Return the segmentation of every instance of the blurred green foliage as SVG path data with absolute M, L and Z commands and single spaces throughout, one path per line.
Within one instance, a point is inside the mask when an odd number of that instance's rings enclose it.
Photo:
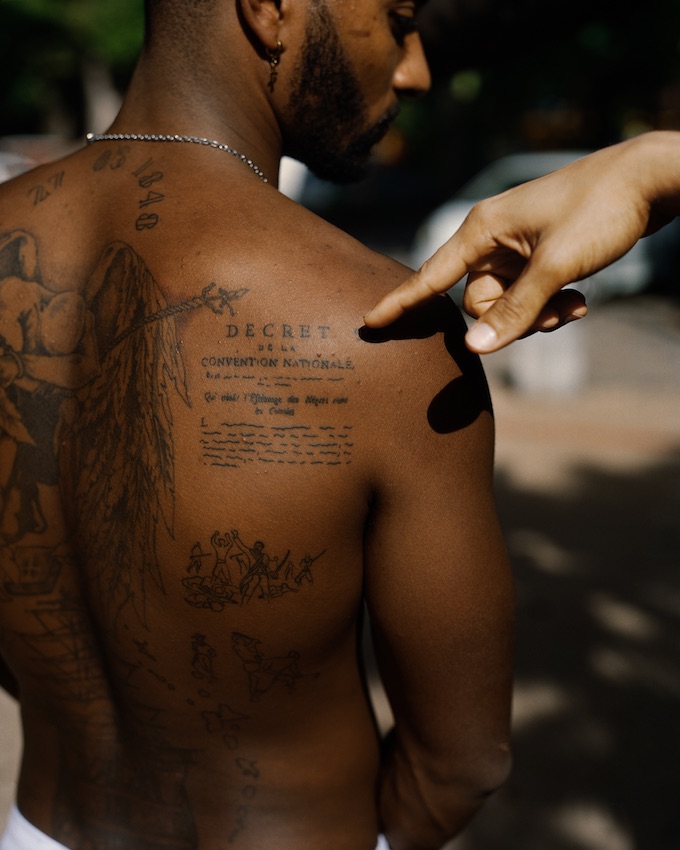
M 0 0 L 0 70 L 2 81 L 0 89 L 0 135 L 39 133 L 49 131 L 51 117 L 57 112 L 67 117 L 73 132 L 81 132 L 85 97 L 83 89 L 84 69 L 87 63 L 97 63 L 111 74 L 113 81 L 122 87 L 128 79 L 141 43 L 143 18 L 143 0 Z
M 414 186 L 414 203 L 431 206 L 493 158 L 512 151 L 561 147 L 588 149 L 605 145 L 650 128 L 680 128 L 680 0 L 648 0 L 644 4 L 609 0 L 430 0 L 423 9 L 421 31 L 435 79 L 431 93 L 420 101 L 406 105 L 398 121 L 400 143 L 392 146 L 388 164 L 415 178 L 401 182 L 403 192 Z M 129 77 L 142 39 L 143 0 L 0 0 L 0 136 L 52 132 L 80 134 L 87 130 L 86 75 L 93 64 L 106 71 L 111 82 L 121 93 Z

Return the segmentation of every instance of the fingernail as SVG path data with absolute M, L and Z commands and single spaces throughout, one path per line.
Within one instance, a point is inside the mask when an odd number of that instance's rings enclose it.
M 478 351 L 485 351 L 494 348 L 498 341 L 498 336 L 494 328 L 487 324 L 482 322 L 477 322 L 466 332 L 466 339 L 469 346 Z

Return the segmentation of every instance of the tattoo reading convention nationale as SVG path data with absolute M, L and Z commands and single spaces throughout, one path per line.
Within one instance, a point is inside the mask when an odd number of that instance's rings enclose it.
M 200 366 L 206 385 L 204 398 L 216 413 L 202 417 L 200 424 L 200 438 L 203 461 L 206 465 L 227 468 L 241 468 L 249 464 L 275 464 L 321 466 L 343 466 L 352 462 L 352 425 L 347 423 L 349 400 L 346 379 L 355 370 L 352 360 L 338 355 L 317 353 L 322 341 L 326 349 L 332 341 L 332 328 L 326 325 L 270 323 L 262 325 L 229 323 L 222 343 L 229 345 L 228 353 L 202 356 Z M 327 419 L 319 424 L 318 410 L 327 412 Z

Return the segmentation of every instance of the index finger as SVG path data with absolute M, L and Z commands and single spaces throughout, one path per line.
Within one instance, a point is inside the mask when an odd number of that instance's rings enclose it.
M 384 327 L 397 319 L 409 309 L 427 300 L 433 296 L 445 292 L 464 277 L 468 271 L 468 267 L 457 250 L 457 233 L 423 264 L 423 266 L 400 285 L 382 298 L 363 318 L 368 327 Z

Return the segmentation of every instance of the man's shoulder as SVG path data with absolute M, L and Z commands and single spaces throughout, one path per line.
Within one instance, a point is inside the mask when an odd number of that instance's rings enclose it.
M 449 370 L 452 360 L 469 362 L 476 359 L 464 346 L 465 323 L 459 310 L 447 295 L 437 297 L 405 314 L 399 321 L 382 331 L 373 331 L 363 326 L 363 317 L 381 295 L 403 282 L 412 274 L 412 269 L 393 258 L 380 253 L 308 209 L 276 192 L 268 201 L 267 224 L 257 227 L 250 223 L 249 240 L 244 240 L 245 248 L 236 251 L 239 257 L 248 254 L 242 269 L 253 299 L 282 305 L 289 314 L 325 317 L 346 336 L 351 335 L 357 345 L 354 356 L 365 358 L 376 369 L 403 369 L 406 362 L 414 363 L 413 353 L 430 360 L 431 373 L 439 367 Z M 233 251 L 224 251 L 225 272 L 234 259 Z
M 379 296 L 409 277 L 412 270 L 398 261 L 375 250 L 307 208 L 277 192 L 269 200 L 265 216 L 269 219 L 252 234 L 253 243 L 260 248 L 254 258 L 275 273 L 285 268 L 290 278 L 290 285 L 328 296 L 365 312 Z

